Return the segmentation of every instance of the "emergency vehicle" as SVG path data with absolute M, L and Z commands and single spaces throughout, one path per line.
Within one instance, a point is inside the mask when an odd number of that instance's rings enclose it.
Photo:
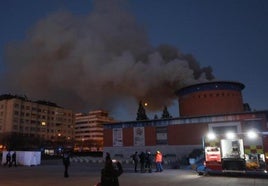
M 268 132 L 259 132 L 252 130 L 246 133 L 237 133 L 229 132 L 225 134 L 216 134 L 211 132 L 206 135 L 203 139 L 204 153 L 205 157 L 204 164 L 204 169 L 196 170 L 200 175 L 204 173 L 247 173 L 262 174 L 266 175 L 268 168 L 267 164 L 268 162 Z

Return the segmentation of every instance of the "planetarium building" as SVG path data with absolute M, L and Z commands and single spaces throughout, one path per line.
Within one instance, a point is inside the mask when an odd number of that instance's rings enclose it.
M 136 151 L 140 152 L 145 151 L 155 152 L 159 149 L 163 154 L 175 156 L 177 158 L 183 157 L 190 153 L 193 149 L 202 148 L 202 140 L 205 134 L 211 131 L 224 131 L 231 130 L 235 132 L 240 133 L 252 128 L 261 131 L 268 131 L 267 121 L 268 111 L 251 111 L 243 102 L 242 90 L 246 87 L 242 83 L 226 81 L 212 81 L 193 85 L 182 88 L 176 92 L 179 103 L 179 117 L 167 119 L 159 119 L 139 121 L 132 121 L 109 124 L 105 124 L 104 129 L 104 153 L 109 152 L 112 156 L 124 159 L 129 159 L 130 155 Z M 268 152 L 268 146 L 266 148 Z

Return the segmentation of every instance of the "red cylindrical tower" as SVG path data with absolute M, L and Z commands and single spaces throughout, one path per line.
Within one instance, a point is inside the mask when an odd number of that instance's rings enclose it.
M 209 82 L 197 84 L 185 87 L 177 91 L 177 94 L 179 98 L 179 104 L 180 116 L 198 116 L 203 115 L 222 114 L 239 112 L 243 112 L 243 100 L 241 91 L 245 88 L 244 84 L 238 82 L 222 81 L 212 81 L 214 82 Z

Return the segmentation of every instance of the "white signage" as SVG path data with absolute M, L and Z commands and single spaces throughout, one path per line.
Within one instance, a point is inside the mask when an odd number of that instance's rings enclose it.
M 145 144 L 145 138 L 144 131 L 144 127 L 134 127 L 134 146 L 144 146 Z
M 113 146 L 123 146 L 123 138 L 122 134 L 123 136 L 122 129 L 123 128 L 114 128 L 113 131 Z

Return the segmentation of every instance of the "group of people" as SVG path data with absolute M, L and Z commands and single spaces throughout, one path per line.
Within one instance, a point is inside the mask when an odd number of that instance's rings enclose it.
M 121 164 L 119 161 L 113 160 L 111 158 L 110 154 L 106 152 L 105 163 L 104 167 L 101 171 L 101 177 L 100 182 L 96 185 L 99 186 L 119 186 L 119 182 L 118 177 L 123 173 L 123 169 Z M 132 156 L 134 163 L 134 168 L 135 172 L 138 172 L 138 164 L 140 161 L 140 170 L 141 172 L 145 172 L 147 171 L 151 173 L 152 171 L 152 165 L 154 161 L 156 164 L 156 172 L 162 172 L 163 170 L 162 163 L 163 157 L 161 152 L 157 151 L 155 155 L 153 155 L 148 151 L 145 152 L 147 153 L 141 152 L 139 155 L 136 151 Z M 69 177 L 68 170 L 69 165 L 70 167 L 70 152 L 66 151 L 62 154 L 63 159 L 63 163 L 65 168 L 64 171 L 64 177 Z
M 138 164 L 140 161 L 140 171 L 143 172 L 147 172 L 147 170 L 150 174 L 152 171 L 152 166 L 154 161 L 156 165 L 156 172 L 162 172 L 163 170 L 162 164 L 163 158 L 163 156 L 161 152 L 159 151 L 157 151 L 155 155 L 151 154 L 150 151 L 143 152 L 143 150 L 139 155 L 138 152 L 135 152 L 132 156 L 132 157 L 134 164 L 134 171 L 137 172 L 138 172 Z
M 17 166 L 16 157 L 16 152 L 14 151 L 11 156 L 11 152 L 9 150 L 6 156 L 6 161 L 4 165 L 5 166 L 6 166 L 12 167 L 14 164 L 15 168 Z
M 96 185 L 99 186 L 119 186 L 119 182 L 118 177 L 123 173 L 123 169 L 121 164 L 119 161 L 113 160 L 111 158 L 109 153 L 106 153 L 105 163 L 104 167 L 101 171 L 101 181 Z M 148 151 L 145 152 L 147 153 L 141 152 L 139 155 L 137 151 L 132 155 L 132 156 L 134 163 L 134 171 L 138 173 L 138 163 L 140 162 L 141 166 L 140 168 L 141 172 L 145 172 L 147 171 L 151 173 L 152 171 L 152 165 L 154 161 L 156 164 L 156 172 L 162 172 L 163 170 L 162 164 L 163 156 L 161 152 L 157 151 L 155 155 L 152 154 Z

